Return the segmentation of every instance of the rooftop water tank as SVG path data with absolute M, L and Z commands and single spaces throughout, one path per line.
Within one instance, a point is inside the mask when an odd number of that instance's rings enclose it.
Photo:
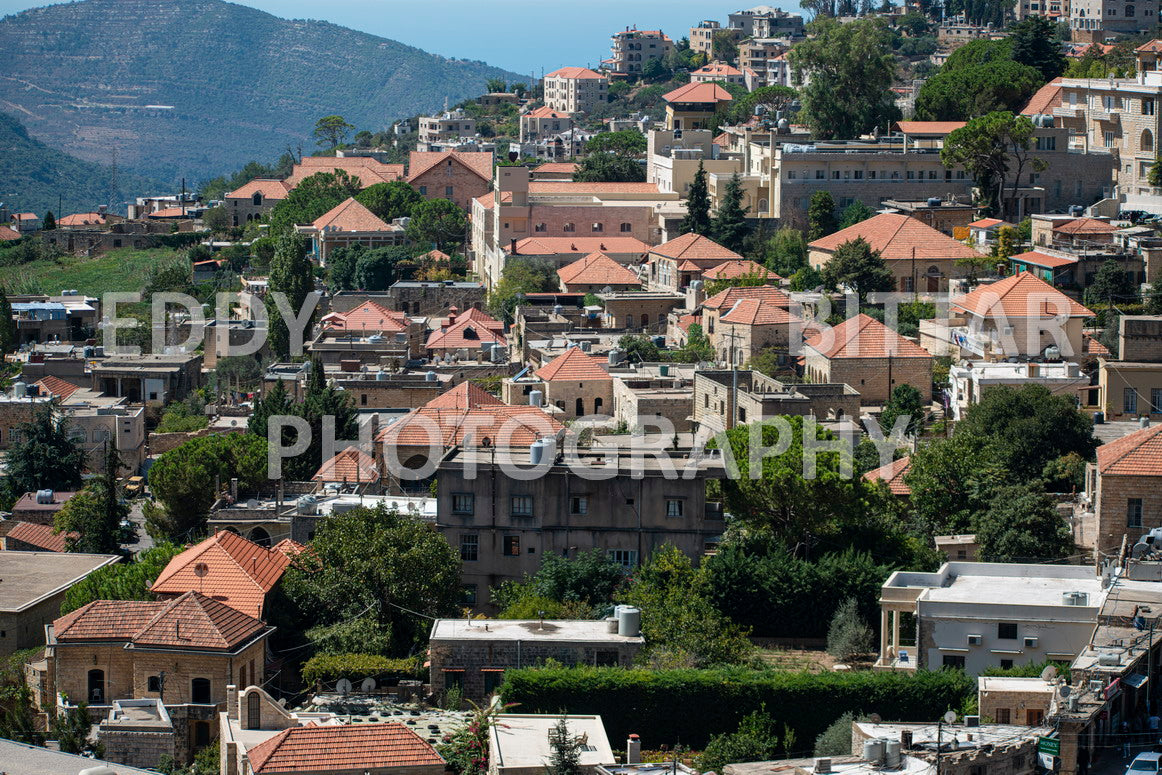
M 529 405 L 539 407 L 543 405 L 543 392 L 539 390 L 532 390 L 529 394 Z
M 554 457 L 555 443 L 553 439 L 542 438 L 534 441 L 530 448 L 530 463 L 535 466 L 540 465 L 545 462 L 551 463 Z
M 624 355 L 623 351 L 617 348 L 612 348 L 608 354 L 608 364 L 611 366 L 616 366 L 620 364 Z
M 436 372 L 432 371 L 425 372 L 425 382 L 437 382 L 437 376 Z
M 37 504 L 44 505 L 50 505 L 53 503 L 54 491 L 51 489 L 41 489 L 36 492 L 35 501 Z
M 898 768 L 901 764 L 901 742 L 897 739 L 885 739 L 885 763 L 886 767 L 891 769 Z
M 376 373 L 375 381 L 386 381 L 390 379 L 390 375 L 385 370 L 381 370 Z
M 625 637 L 636 637 L 640 635 L 641 612 L 640 609 L 632 606 L 620 606 L 618 610 L 618 635 Z
M 23 398 L 27 396 L 27 383 L 22 381 L 18 381 L 13 384 L 13 395 L 17 398 Z
M 659 368 L 660 375 L 664 377 L 669 377 L 669 364 L 662 364 Z
M 885 753 L 884 741 L 881 739 L 870 739 L 864 741 L 863 748 L 863 759 L 870 764 L 880 764 L 883 760 Z
M 312 495 L 304 495 L 298 499 L 296 506 L 297 513 L 303 515 L 313 515 L 317 514 L 317 506 L 318 502 L 316 497 Z
M 927 206 L 932 207 L 939 207 L 943 200 L 939 197 L 929 197 L 927 200 Z

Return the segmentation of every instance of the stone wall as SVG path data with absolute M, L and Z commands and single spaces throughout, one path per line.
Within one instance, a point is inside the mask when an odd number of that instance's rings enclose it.
M 1096 522 L 1096 549 L 1101 552 L 1115 552 L 1119 549 L 1123 536 L 1128 536 L 1129 545 L 1133 545 L 1139 537 L 1154 527 L 1162 527 L 1162 472 L 1155 476 L 1131 476 L 1098 474 L 1094 499 Z M 1141 527 L 1128 527 L 1128 503 L 1129 499 L 1140 499 L 1142 503 L 1142 514 Z
M 839 358 L 829 359 L 809 348 L 806 352 L 806 371 L 813 381 L 848 384 L 860 393 L 862 405 L 881 405 L 887 402 L 893 387 L 903 384 L 910 384 L 919 390 L 924 401 L 929 403 L 932 399 L 932 358 Z

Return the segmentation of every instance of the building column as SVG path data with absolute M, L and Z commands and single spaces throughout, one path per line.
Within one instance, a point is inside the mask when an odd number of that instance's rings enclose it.
M 902 612 L 897 610 L 892 612 L 892 645 L 894 652 L 898 658 L 900 646 L 900 624 L 902 617 Z
M 887 609 L 881 608 L 881 637 L 880 654 L 882 660 L 886 660 L 888 647 L 890 642 L 889 637 L 889 619 L 890 613 Z

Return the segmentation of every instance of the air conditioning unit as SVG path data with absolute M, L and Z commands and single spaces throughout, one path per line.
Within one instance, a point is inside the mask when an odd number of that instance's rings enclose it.
M 982 636 L 978 634 L 970 634 L 967 636 L 968 644 L 972 646 L 980 646 L 982 643 Z
M 1040 640 L 1036 637 L 1024 637 L 1024 648 L 1037 648 Z
M 980 715 L 965 715 L 964 720 L 965 727 L 980 727 Z

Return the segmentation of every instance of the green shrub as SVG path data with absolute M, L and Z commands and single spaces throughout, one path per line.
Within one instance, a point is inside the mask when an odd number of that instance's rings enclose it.
M 522 713 L 600 714 L 611 739 L 623 739 L 632 732 L 657 745 L 680 743 L 697 748 L 704 747 L 713 735 L 734 732 L 747 714 L 766 708 L 773 720 L 792 732 L 797 740 L 815 740 L 841 713 L 873 711 L 890 720 L 935 719 L 947 710 L 960 708 L 965 696 L 975 692 L 975 681 L 960 671 L 858 672 L 812 674 L 738 668 L 659 670 L 583 667 L 509 670 L 501 693 L 505 703 L 519 703 Z
M 400 678 L 407 679 L 422 678 L 424 674 L 422 662 L 418 657 L 404 658 L 390 658 L 372 654 L 350 653 L 346 654 L 317 654 L 303 665 L 302 676 L 304 683 L 332 682 L 344 677 L 356 683 L 367 677 L 379 679 L 388 678 Z

